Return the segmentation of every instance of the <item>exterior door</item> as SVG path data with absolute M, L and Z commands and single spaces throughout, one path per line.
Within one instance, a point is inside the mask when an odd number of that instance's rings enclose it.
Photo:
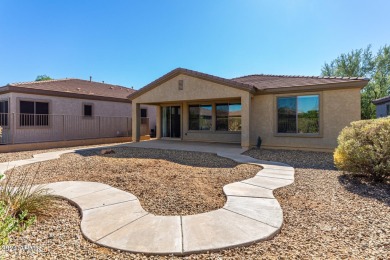
M 162 137 L 171 138 L 181 138 L 181 110 L 180 106 L 165 106 L 167 107 L 162 107 L 162 131 L 161 135 Z

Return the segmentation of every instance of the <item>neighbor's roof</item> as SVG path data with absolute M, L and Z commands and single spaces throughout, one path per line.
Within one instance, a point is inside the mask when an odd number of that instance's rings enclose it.
M 377 105 L 385 103 L 390 102 L 390 96 L 385 96 L 387 97 L 383 97 L 372 101 L 373 104 Z
M 325 88 L 359 87 L 361 88 L 368 84 L 369 79 L 360 77 L 345 77 L 299 76 L 275 75 L 258 74 L 254 75 L 250 75 L 229 79 L 182 68 L 177 68 L 166 74 L 135 92 L 128 96 L 131 100 L 167 81 L 181 74 L 190 76 L 201 79 L 244 90 L 255 94 L 276 93 L 290 91 L 304 91 L 317 90 Z
M 12 83 L 0 88 L 0 92 L 15 92 L 44 95 L 68 97 L 90 99 L 106 100 L 111 101 L 128 102 L 127 96 L 136 91 L 135 90 L 121 86 L 78 79 L 71 78 L 69 79 L 65 79 L 41 81 L 28 82 Z

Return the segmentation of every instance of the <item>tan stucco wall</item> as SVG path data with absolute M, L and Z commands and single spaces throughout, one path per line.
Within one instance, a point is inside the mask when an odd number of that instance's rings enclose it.
M 164 103 L 181 101 L 202 100 L 232 98 L 236 98 L 248 92 L 245 91 L 229 87 L 223 85 L 200 79 L 184 75 L 180 75 L 167 81 L 155 88 L 134 99 L 133 102 L 140 103 Z M 184 85 L 183 90 L 178 90 L 178 81 L 183 79 Z
M 182 124 L 181 128 L 182 132 L 182 140 L 191 141 L 223 142 L 230 143 L 240 143 L 242 138 L 241 133 L 232 133 L 209 130 L 211 131 L 188 131 L 188 106 L 190 103 L 197 104 L 213 104 L 217 99 L 220 102 L 230 100 L 240 100 L 245 99 L 247 100 L 250 95 L 248 92 L 238 89 L 219 84 L 185 75 L 180 75 L 165 82 L 159 86 L 141 95 L 133 100 L 133 104 L 149 104 L 151 103 L 159 105 L 176 105 L 181 106 L 182 112 Z M 179 90 L 178 85 L 178 80 L 183 80 L 184 83 L 183 90 Z M 159 118 L 159 114 L 155 116 Z M 133 130 L 134 128 L 134 121 L 133 123 Z M 249 127 L 247 131 L 249 134 Z
M 90 100 L 40 95 L 18 93 L 7 93 L 9 94 L 0 95 L 0 99 L 9 98 L 10 113 L 19 113 L 19 100 L 29 100 L 49 102 L 50 112 L 51 115 L 61 115 L 52 117 L 53 122 L 50 127 L 37 129 L 27 128 L 17 128 L 13 131 L 14 135 L 13 142 L 18 143 L 41 141 L 55 141 L 64 139 L 62 127 L 63 123 L 62 115 L 78 116 L 79 123 L 83 125 L 83 134 L 76 133 L 80 129 L 66 129 L 70 132 L 75 132 L 74 136 L 69 134 L 66 138 L 72 139 L 76 138 L 97 138 L 99 135 L 95 120 L 82 118 L 83 108 L 84 103 L 93 104 L 93 116 L 106 117 L 104 125 L 108 125 L 107 129 L 100 129 L 101 136 L 112 136 L 119 131 L 122 136 L 126 129 L 131 130 L 131 121 L 128 122 L 129 127 L 126 126 L 125 117 L 131 118 L 131 103 L 111 102 L 112 101 Z M 150 133 L 150 129 L 155 128 L 156 122 L 156 107 L 144 105 L 140 108 L 146 108 L 149 119 L 149 130 L 143 129 L 142 134 L 146 135 Z M 115 117 L 121 117 L 124 119 L 109 119 Z
M 263 140 L 262 147 L 271 148 L 296 149 L 317 150 L 332 151 L 337 145 L 337 138 L 341 130 L 352 122 L 360 119 L 360 88 L 355 88 L 298 93 L 289 93 L 285 95 L 297 95 L 320 94 L 320 125 L 321 131 L 320 135 L 315 137 L 299 136 L 276 136 L 276 96 L 286 96 L 277 94 L 259 95 L 254 96 L 246 91 L 184 75 L 179 75 L 146 92 L 133 100 L 133 104 L 137 104 L 178 105 L 182 107 L 182 140 L 239 143 L 244 147 L 256 145 L 258 136 Z M 223 100 L 241 100 L 242 106 L 242 133 L 223 133 L 215 131 L 188 131 L 188 103 L 211 104 Z M 184 89 L 179 91 L 178 80 L 184 80 Z
M 320 94 L 320 127 L 322 131 L 320 137 L 309 137 L 275 136 L 276 116 L 276 97 L 281 95 L 266 95 L 254 96 L 252 104 L 252 116 L 251 139 L 251 145 L 256 145 L 258 136 L 262 137 L 262 146 L 272 148 L 286 148 L 316 150 L 333 150 L 337 145 L 337 138 L 340 132 L 344 127 L 349 125 L 353 121 L 360 120 L 361 113 L 360 102 L 360 88 L 351 89 L 331 90 L 308 93 L 290 93 L 287 95 L 314 94 Z

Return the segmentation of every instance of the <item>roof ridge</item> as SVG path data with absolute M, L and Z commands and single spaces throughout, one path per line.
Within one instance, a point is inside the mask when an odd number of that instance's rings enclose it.
M 18 85 L 35 84 L 40 84 L 50 82 L 54 82 L 70 80 L 75 79 L 77 78 L 65 78 L 63 79 L 53 79 L 49 80 L 33 81 L 17 82 L 12 83 L 8 84 L 14 86 Z
M 327 79 L 340 79 L 359 80 L 369 80 L 369 78 L 363 77 L 356 77 L 342 76 L 344 77 L 336 76 L 314 76 L 296 75 L 286 75 L 268 74 L 251 74 L 242 76 L 238 77 L 235 77 L 230 80 L 233 80 L 255 76 L 276 77 L 283 78 L 308 78 Z

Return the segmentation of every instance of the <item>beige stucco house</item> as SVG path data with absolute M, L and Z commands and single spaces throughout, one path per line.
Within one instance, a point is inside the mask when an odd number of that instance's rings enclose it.
M 136 90 L 121 86 L 79 79 L 61 79 L 35 82 L 13 83 L 0 88 L 0 125 L 3 129 L 3 136 L 0 141 L 3 144 L 16 144 L 61 141 L 101 138 L 123 137 L 131 135 L 131 102 L 127 97 Z M 149 135 L 151 129 L 155 129 L 155 106 L 141 106 L 142 118 L 141 135 Z
M 360 119 L 360 90 L 368 83 L 368 79 L 347 77 L 314 77 L 263 75 L 253 75 L 227 79 L 185 69 L 178 68 L 152 82 L 136 92 L 130 94 L 129 98 L 132 102 L 132 115 L 133 141 L 140 141 L 141 105 L 151 105 L 156 107 L 156 120 L 157 138 L 165 139 L 210 142 L 239 143 L 244 147 L 256 146 L 260 136 L 263 148 L 299 149 L 323 151 L 332 151 L 336 146 L 339 132 L 353 121 Z

